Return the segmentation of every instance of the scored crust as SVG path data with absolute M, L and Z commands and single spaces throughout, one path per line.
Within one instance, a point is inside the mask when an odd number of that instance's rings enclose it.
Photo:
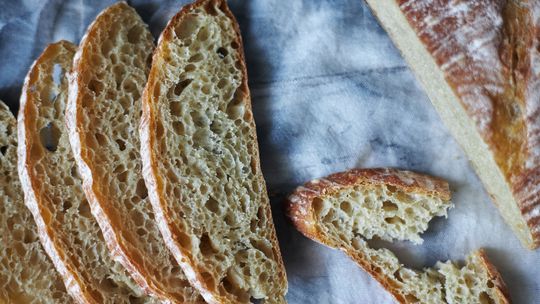
M 155 303 L 154 299 L 144 296 L 122 267 L 113 261 L 108 252 L 97 223 L 90 213 L 88 203 L 84 198 L 81 185 L 66 135 L 63 112 L 67 96 L 67 82 L 65 74 L 70 68 L 77 47 L 66 40 L 48 46 L 32 66 L 26 78 L 22 92 L 18 120 L 19 155 L 18 164 L 19 174 L 25 195 L 25 203 L 32 213 L 37 225 L 42 244 L 62 278 L 70 295 L 79 303 L 118 303 L 136 301 L 147 303 Z
M 153 58 L 153 65 L 143 95 L 143 113 L 140 126 L 141 146 L 141 151 L 143 163 L 143 173 L 149 193 L 150 200 L 153 206 L 159 226 L 169 248 L 183 268 L 192 285 L 198 289 L 208 303 L 235 303 L 237 300 L 227 298 L 209 288 L 208 281 L 199 270 L 200 265 L 196 263 L 190 253 L 182 249 L 181 245 L 183 232 L 170 224 L 173 220 L 164 193 L 164 178 L 159 171 L 159 163 L 155 145 L 162 145 L 156 142 L 156 132 L 163 133 L 163 125 L 159 122 L 157 106 L 155 99 L 160 94 L 159 85 L 161 74 L 159 63 L 163 60 L 169 43 L 175 38 L 175 27 L 183 21 L 190 12 L 199 8 L 207 9 L 211 11 L 219 9 L 231 20 L 234 31 L 236 48 L 238 58 L 235 65 L 241 70 L 242 77 L 239 89 L 243 98 L 242 102 L 245 106 L 246 117 L 252 117 L 252 113 L 242 41 L 239 27 L 225 0 L 199 0 L 182 8 L 169 22 L 160 37 Z M 261 209 L 269 223 L 267 228 L 276 265 L 278 276 L 274 283 L 281 285 L 280 290 L 273 298 L 264 299 L 268 303 L 284 303 L 287 286 L 287 281 L 283 263 L 273 223 L 269 201 L 266 195 L 266 185 L 261 173 L 258 148 L 254 147 L 252 158 L 252 167 L 256 168 L 259 173 L 257 183 L 263 194 Z M 252 118 L 250 123 L 252 135 L 256 142 L 255 126 Z
M 441 118 L 464 150 L 501 214 L 525 247 L 532 249 L 540 246 L 540 124 L 537 118 L 540 107 L 539 97 L 540 85 L 538 38 L 537 33 L 540 26 L 540 3 L 536 1 L 483 0 L 464 2 L 458 5 L 446 1 L 366 0 L 369 5 L 421 82 Z
M 376 265 L 371 262 L 363 251 L 357 249 L 353 246 L 342 244 L 340 240 L 336 241 L 326 236 L 324 232 L 320 230 L 315 211 L 314 203 L 316 199 L 335 195 L 341 191 L 359 186 L 369 189 L 373 189 L 378 185 L 392 186 L 406 193 L 425 194 L 440 198 L 445 201 L 450 200 L 450 193 L 447 182 L 441 179 L 408 171 L 393 169 L 384 168 L 380 169 L 354 169 L 344 172 L 336 173 L 324 178 L 313 180 L 298 188 L 290 195 L 286 201 L 287 214 L 297 229 L 307 237 L 324 245 L 341 250 L 353 259 L 357 264 L 374 278 L 400 303 L 415 303 L 406 297 L 389 277 Z M 489 261 L 483 249 L 479 249 L 469 256 L 467 260 L 478 259 L 488 275 L 488 279 L 493 283 L 497 299 L 500 304 L 510 303 L 508 292 L 505 284 L 496 268 Z
M 153 48 L 153 38 L 135 10 L 124 2 L 119 2 L 101 12 L 87 30 L 76 53 L 70 78 L 70 90 L 66 118 L 72 149 L 82 176 L 84 190 L 92 208 L 92 212 L 99 224 L 111 253 L 128 271 L 141 288 L 164 301 L 176 303 L 204 303 L 203 299 L 190 285 L 180 268 L 166 247 L 152 215 L 141 174 L 137 128 L 140 117 L 140 96 L 146 80 Z M 135 62 L 126 62 L 125 56 L 131 51 L 143 58 L 140 66 Z M 104 51 L 110 42 L 126 31 L 126 36 L 123 41 L 116 40 L 116 49 Z M 101 57 L 107 66 L 95 65 L 95 57 Z M 121 64 L 125 73 L 119 79 L 116 70 Z M 96 134 L 106 138 L 95 145 Z M 96 81 L 100 82 L 108 91 L 92 84 Z M 131 103 L 124 105 L 120 99 L 126 100 L 130 99 Z M 110 32 L 111 27 L 116 27 L 117 32 Z M 136 83 L 136 87 L 128 87 L 129 83 Z M 116 93 L 115 99 L 107 96 Z M 136 91 L 127 95 L 128 89 Z M 108 83 L 111 76 L 115 82 Z M 108 113 L 100 113 L 104 108 Z M 123 117 L 129 121 L 122 122 Z

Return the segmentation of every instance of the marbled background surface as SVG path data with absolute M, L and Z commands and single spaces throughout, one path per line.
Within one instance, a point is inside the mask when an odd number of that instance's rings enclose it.
M 392 303 L 391 297 L 373 280 L 342 253 L 324 247 L 301 236 L 283 216 L 282 199 L 297 185 L 307 180 L 350 168 L 388 166 L 420 171 L 445 178 L 450 181 L 455 208 L 450 211 L 448 219 L 435 219 L 424 236 L 425 244 L 417 246 L 407 243 L 393 243 L 392 248 L 405 265 L 418 268 L 431 266 L 438 260 L 463 259 L 467 253 L 479 247 L 485 247 L 494 264 L 498 267 L 508 285 L 514 303 L 540 303 L 540 249 L 535 252 L 523 249 L 499 215 L 462 152 L 440 120 L 420 86 L 381 27 L 361 0 L 266 0 L 230 1 L 231 9 L 239 20 L 244 40 L 252 98 L 258 130 L 263 170 L 268 182 L 276 226 L 289 280 L 288 301 L 294 303 Z M 0 96 L 16 113 L 23 79 L 31 63 L 48 43 L 63 39 L 77 43 L 88 25 L 99 11 L 115 1 L 77 0 L 70 1 L 20 0 L 0 0 Z M 157 37 L 167 21 L 186 1 L 130 1 Z

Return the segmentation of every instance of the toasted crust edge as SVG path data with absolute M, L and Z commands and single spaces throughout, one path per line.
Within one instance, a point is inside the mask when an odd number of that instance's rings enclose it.
M 151 134 L 156 125 L 156 119 L 153 107 L 154 102 L 150 96 L 158 77 L 153 65 L 148 78 L 147 84 L 143 93 L 143 99 L 142 116 L 139 131 L 141 139 L 141 155 L 143 162 L 143 174 L 151 202 L 154 209 L 158 225 L 167 245 L 183 269 L 190 282 L 201 294 L 208 303 L 236 303 L 229 299 L 220 296 L 209 291 L 202 277 L 194 265 L 196 265 L 188 255 L 182 252 L 167 224 L 170 220 L 165 211 L 167 209 L 161 196 L 164 183 L 158 173 L 158 165 L 152 149 L 155 144 L 154 138 Z M 153 63 L 160 56 L 163 42 L 172 40 L 174 33 L 174 26 L 179 22 L 192 10 L 208 4 L 213 4 L 220 7 L 226 15 L 232 22 L 237 39 L 235 41 L 239 46 L 238 50 L 243 80 L 240 86 L 246 88 L 246 99 L 250 100 L 246 104 L 246 112 L 252 112 L 251 96 L 248 87 L 248 77 L 242 40 L 238 22 L 228 7 L 226 0 L 199 0 L 185 6 L 176 14 L 170 20 L 160 36 L 153 57 Z M 284 301 L 287 290 L 287 279 L 274 225 L 272 225 L 273 237 L 270 241 L 276 253 L 276 260 L 279 269 L 280 279 L 284 283 L 283 293 L 277 301 Z M 264 208 L 269 221 L 273 222 L 269 199 L 266 200 Z M 259 154 L 256 148 L 255 163 L 261 172 Z M 261 174 L 260 179 L 261 189 L 266 189 L 266 184 Z
M 20 100 L 20 108 L 17 120 L 18 148 L 17 146 L 19 176 L 25 197 L 24 201 L 26 206 L 31 212 L 36 223 L 40 240 L 46 252 L 63 279 L 67 291 L 78 303 L 99 303 L 100 297 L 82 287 L 84 284 L 75 271 L 71 269 L 70 265 L 64 263 L 61 257 L 66 254 L 60 251 L 54 244 L 54 233 L 46 224 L 42 214 L 42 210 L 40 201 L 44 198 L 37 195 L 34 191 L 34 185 L 41 182 L 30 172 L 34 162 L 29 158 L 29 147 L 27 144 L 30 138 L 26 131 L 27 126 L 26 122 L 28 118 L 32 118 L 33 114 L 29 112 L 28 104 L 32 102 L 27 93 L 31 86 L 33 80 L 36 76 L 38 65 L 54 53 L 56 48 L 61 47 L 75 51 L 76 46 L 70 42 L 66 41 L 60 41 L 49 45 L 33 63 L 25 79 Z

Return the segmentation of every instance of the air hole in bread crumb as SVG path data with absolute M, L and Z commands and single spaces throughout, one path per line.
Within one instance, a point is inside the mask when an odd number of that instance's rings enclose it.
M 212 274 L 206 271 L 205 271 L 201 273 L 201 276 L 203 280 L 203 283 L 207 286 L 211 288 L 215 287 L 215 281 Z
M 383 201 L 383 206 L 382 206 L 384 211 L 387 212 L 393 212 L 398 210 L 398 205 L 397 205 L 389 200 L 385 200 L 387 201 Z
M 86 218 L 92 218 L 92 216 L 90 206 L 88 202 L 84 201 L 85 202 L 81 202 L 78 207 L 78 212 L 79 216 Z
M 487 284 L 488 288 L 493 288 L 494 287 L 494 283 L 490 280 L 488 280 Z
M 228 85 L 229 83 L 227 79 L 222 79 L 218 82 L 217 87 L 220 89 L 222 89 Z
M 184 124 L 180 121 L 174 121 L 172 124 L 174 132 L 178 135 L 185 135 L 185 129 Z
M 102 134 L 98 133 L 95 133 L 94 136 L 97 142 L 100 146 L 105 146 L 107 143 L 107 137 Z
M 61 133 L 59 129 L 54 123 L 50 122 L 45 127 L 40 130 L 40 139 L 42 146 L 51 152 L 56 152 L 61 134 Z
M 204 28 L 200 29 L 198 34 L 197 35 L 197 40 L 202 42 L 207 40 L 209 36 L 209 32 L 207 28 L 208 27 L 202 27 Z
M 397 188 L 395 186 L 391 185 L 387 185 L 386 187 L 389 192 L 391 193 L 395 193 L 397 190 Z
M 272 246 L 269 242 L 268 240 L 264 239 L 255 240 L 251 239 L 250 242 L 253 247 L 263 253 L 268 259 L 273 260 L 273 255 Z
M 485 292 L 481 292 L 479 296 L 479 303 L 482 304 L 495 304 L 495 301 Z
M 140 199 L 144 199 L 148 196 L 147 189 L 146 187 L 143 179 L 140 179 L 137 183 L 136 189 L 136 193 L 138 197 L 142 198 Z
M 121 173 L 117 176 L 118 180 L 122 183 L 125 183 L 127 181 L 128 171 L 125 171 Z
M 54 64 L 53 67 L 52 76 L 54 84 L 59 87 L 61 84 L 62 77 L 63 75 L 63 71 L 64 71 L 61 65 L 57 63 L 58 64 Z
M 340 205 L 340 209 L 344 211 L 346 214 L 350 215 L 352 212 L 352 206 L 350 202 L 348 201 L 342 201 Z
M 103 89 L 103 85 L 99 80 L 93 79 L 88 83 L 88 89 L 92 91 L 96 96 L 101 94 L 101 93 Z
M 204 58 L 202 54 L 200 53 L 198 53 L 194 55 L 189 58 L 188 62 L 192 63 L 195 62 L 199 62 L 203 60 Z
M 402 225 L 406 222 L 403 219 L 397 216 L 395 216 L 391 217 L 385 218 L 385 222 L 389 223 L 390 224 L 398 225 Z
M 178 24 L 174 30 L 177 37 L 182 40 L 192 35 L 199 26 L 200 19 L 196 15 L 192 14 L 188 14 L 180 24 Z
M 143 36 L 143 28 L 139 27 L 141 26 L 136 25 L 129 29 L 127 36 L 128 42 L 134 44 L 139 42 L 140 41 L 140 37 Z
M 126 149 L 126 145 L 125 141 L 121 139 L 117 139 L 116 142 L 118 147 L 120 151 L 124 151 Z
M 219 47 L 216 51 L 218 55 L 221 59 L 225 58 L 228 54 L 227 48 L 226 50 L 224 47 Z
M 208 256 L 213 254 L 217 252 L 215 249 L 211 239 L 209 237 L 207 233 L 203 233 L 203 234 L 200 239 L 199 249 L 203 255 Z
M 66 211 L 68 210 L 73 206 L 71 202 L 72 201 L 66 200 L 64 202 L 63 200 L 62 207 L 63 209 L 61 210 Z
M 189 64 L 185 66 L 184 70 L 187 72 L 192 72 L 196 70 L 196 66 L 193 64 Z
M 174 94 L 179 97 L 184 90 L 192 81 L 192 79 L 186 79 L 176 84 L 174 88 Z M 181 111 L 177 111 L 178 113 Z M 178 106 L 180 105 L 179 103 Z
M 409 303 L 418 303 L 419 301 L 419 299 L 415 296 L 411 294 L 406 294 L 408 295 L 405 295 L 406 302 Z
M 205 205 L 206 208 L 210 211 L 214 213 L 216 213 L 220 211 L 219 204 L 220 203 L 216 200 L 211 196 L 210 196 L 207 201 Z
M 0 148 L 0 152 L 4 157 L 7 151 L 8 146 L 1 146 Z
M 258 298 L 251 297 L 250 299 L 250 303 L 255 304 L 263 304 L 264 302 L 264 300 L 262 299 L 256 299 Z
M 118 286 L 114 280 L 110 278 L 105 278 L 99 283 L 100 287 L 99 288 L 105 292 L 110 293 L 116 291 L 118 288 Z

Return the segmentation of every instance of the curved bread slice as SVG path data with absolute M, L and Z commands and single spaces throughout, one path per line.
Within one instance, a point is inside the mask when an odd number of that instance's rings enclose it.
M 538 47 L 540 26 L 540 1 L 525 0 L 521 1 L 486 0 L 464 1 L 457 4 L 451 1 L 401 0 L 366 0 L 423 85 L 429 97 L 445 123 L 470 159 L 478 175 L 506 221 L 525 247 L 533 249 L 540 245 L 540 121 L 537 116 L 540 111 L 540 51 Z
M 18 121 L 19 135 L 19 172 L 25 195 L 26 204 L 33 214 L 45 249 L 63 278 L 69 293 L 81 303 L 118 303 L 151 302 L 151 299 L 142 296 L 140 291 L 121 265 L 113 261 L 109 253 L 98 225 L 91 213 L 89 205 L 85 199 L 73 156 L 70 148 L 64 123 L 64 112 L 66 104 L 68 84 L 65 74 L 70 68 L 76 48 L 73 44 L 63 41 L 48 46 L 31 68 L 26 78 L 22 94 Z
M 427 229 L 428 223 L 434 216 L 446 216 L 447 210 L 451 205 L 448 184 L 443 180 L 407 171 L 388 169 L 355 169 L 347 172 L 334 174 L 324 179 L 314 180 L 299 188 L 288 198 L 288 214 L 299 231 L 308 237 L 327 246 L 343 250 L 360 266 L 378 281 L 401 303 L 509 303 L 505 286 L 498 272 L 490 263 L 482 250 L 475 252 L 468 257 L 465 265 L 461 267 L 451 262 L 442 263 L 438 262 L 435 267 L 417 271 L 404 267 L 392 252 L 386 249 L 371 249 L 366 241 L 375 238 L 389 241 L 396 240 L 408 240 L 418 243 L 422 241 L 418 235 Z
M 144 177 L 160 228 L 168 246 L 184 269 L 193 286 L 198 288 L 206 301 L 213 303 L 246 303 L 255 299 L 262 299 L 266 303 L 283 303 L 287 287 L 286 278 L 273 223 L 264 180 L 260 168 L 255 126 L 252 113 L 239 26 L 223 0 L 204 0 L 187 6 L 172 18 L 160 38 L 143 98 L 143 116 L 141 124 L 141 139 Z
M 150 67 L 150 61 L 153 48 L 153 39 L 146 26 L 133 8 L 121 2 L 104 10 L 89 28 L 76 53 L 70 80 L 70 92 L 66 117 L 72 149 L 82 176 L 84 190 L 110 250 L 114 257 L 122 263 L 141 287 L 162 299 L 178 303 L 203 301 L 195 289 L 191 287 L 182 270 L 165 245 L 155 221 L 142 176 L 139 149 L 138 125 L 141 113 L 141 96 Z
M 24 204 L 23 194 L 17 173 L 17 144 L 16 121 L 9 109 L 4 103 L 0 101 L 0 214 L 0 303 L 72 303 L 71 299 L 66 291 L 62 280 L 40 244 L 38 236 L 38 231 L 31 214 Z

